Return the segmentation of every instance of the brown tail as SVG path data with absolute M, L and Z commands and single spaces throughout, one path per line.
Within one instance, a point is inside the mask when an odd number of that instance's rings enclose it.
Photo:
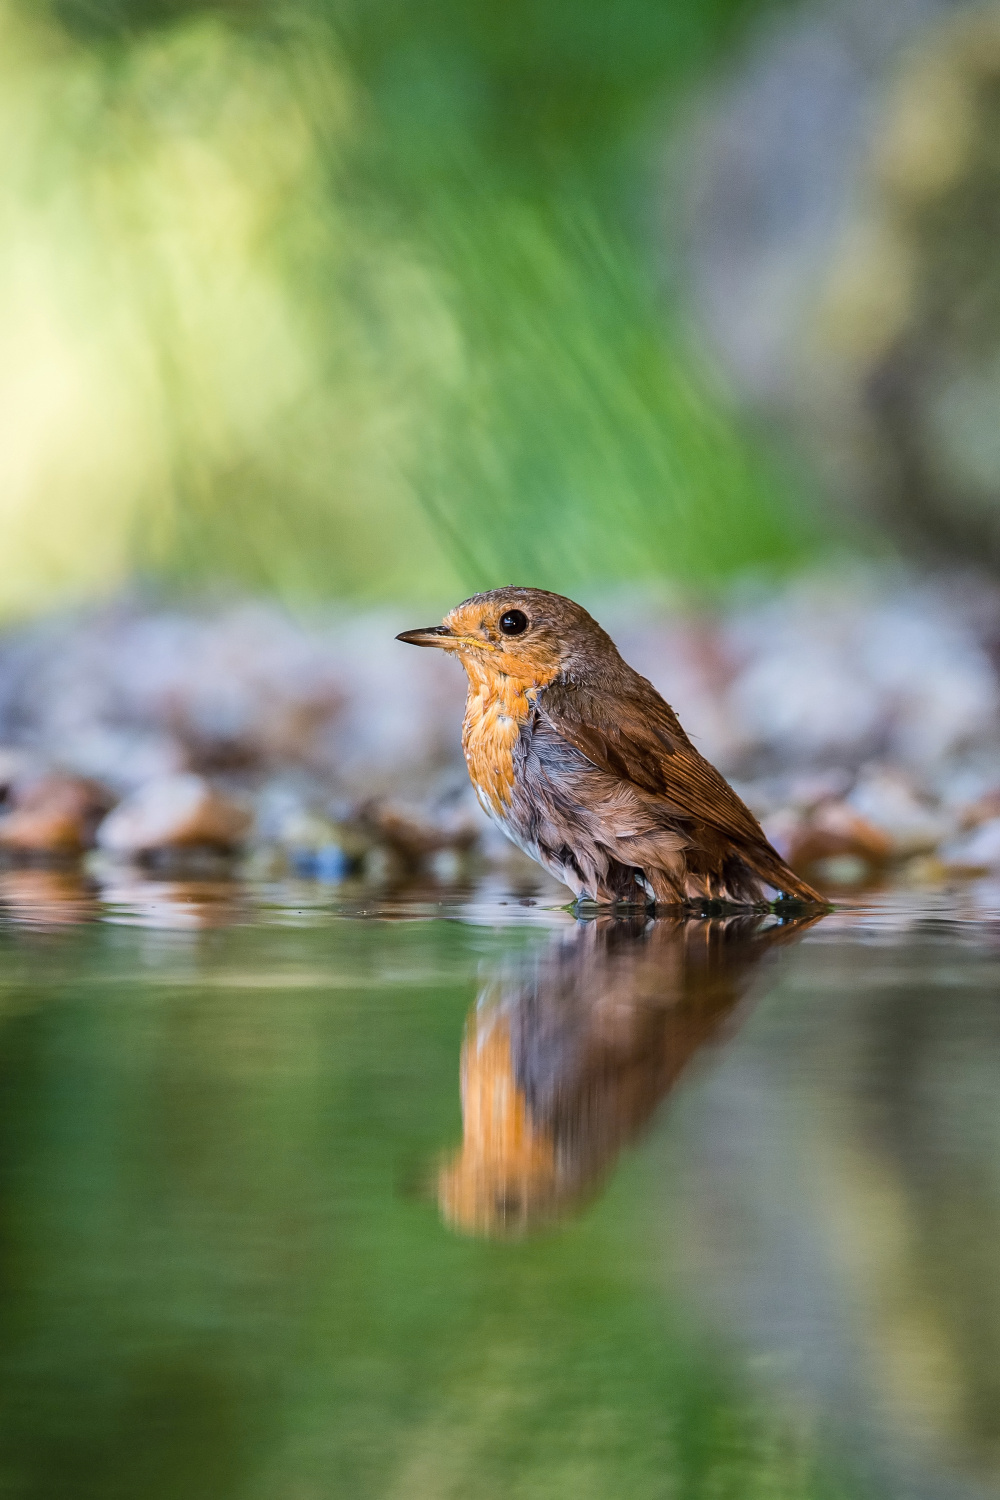
M 780 893 L 781 898 L 810 906 L 829 906 L 828 902 L 809 884 L 794 873 L 762 835 L 757 839 L 735 839 L 719 830 L 701 827 L 700 838 L 683 850 L 684 868 L 679 877 L 673 872 L 646 871 L 656 888 L 659 901 L 679 900 L 688 902 L 717 901 L 734 906 L 761 907 L 769 902 L 765 887 Z M 661 893 L 657 884 L 660 874 L 677 894 Z
M 765 839 L 758 844 L 741 850 L 742 857 L 758 877 L 782 893 L 784 898 L 807 904 L 829 905 L 828 900 L 794 872 Z

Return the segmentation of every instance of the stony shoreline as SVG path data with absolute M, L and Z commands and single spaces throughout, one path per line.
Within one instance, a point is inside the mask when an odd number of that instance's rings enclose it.
M 297 620 L 271 603 L 248 602 L 185 610 L 122 602 L 12 629 L 0 641 L 0 859 L 10 865 L 81 861 L 92 869 L 131 866 L 159 872 L 229 870 L 337 881 L 352 875 L 411 875 L 515 867 L 522 858 L 482 816 L 467 784 L 459 742 L 465 678 L 454 662 L 397 645 L 393 635 L 414 620 L 386 612 Z M 620 599 L 593 606 L 629 661 L 671 700 L 698 747 L 732 779 L 791 863 L 835 892 L 888 878 L 926 882 L 1000 870 L 1000 590 L 979 578 L 868 572 L 807 577 L 769 593 L 747 593 L 714 610 L 687 611 Z

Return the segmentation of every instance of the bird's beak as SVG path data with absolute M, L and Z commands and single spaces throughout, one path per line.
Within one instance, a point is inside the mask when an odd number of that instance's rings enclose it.
M 454 649 L 460 642 L 460 638 L 455 636 L 444 624 L 402 632 L 395 639 L 406 643 L 424 647 L 436 647 L 448 649 Z

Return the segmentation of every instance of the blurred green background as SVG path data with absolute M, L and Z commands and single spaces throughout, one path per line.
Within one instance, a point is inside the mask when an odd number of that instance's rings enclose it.
M 471 7 L 454 0 L 241 0 L 213 5 L 165 0 L 0 0 L 0 127 L 6 145 L 0 190 L 0 610 L 8 615 L 113 590 L 136 575 L 171 587 L 276 590 L 289 600 L 446 596 L 512 580 L 569 590 L 636 579 L 702 587 L 742 569 L 787 567 L 815 546 L 797 480 L 731 412 L 653 254 L 665 144 L 679 105 L 763 9 L 760 0 L 514 0 Z

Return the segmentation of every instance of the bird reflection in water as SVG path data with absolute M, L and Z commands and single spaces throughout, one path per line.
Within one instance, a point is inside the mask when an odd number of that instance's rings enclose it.
M 468 1019 L 461 1060 L 463 1145 L 438 1175 L 438 1200 L 444 1218 L 458 1230 L 483 1236 L 518 1235 L 570 1213 L 595 1193 L 624 1146 L 639 1134 L 699 1048 L 730 1030 L 760 959 L 773 947 L 793 941 L 823 914 L 784 919 L 753 914 L 700 920 L 682 914 L 661 918 L 604 916 L 578 922 L 569 933 L 560 933 L 538 957 L 499 975 L 483 989 Z

